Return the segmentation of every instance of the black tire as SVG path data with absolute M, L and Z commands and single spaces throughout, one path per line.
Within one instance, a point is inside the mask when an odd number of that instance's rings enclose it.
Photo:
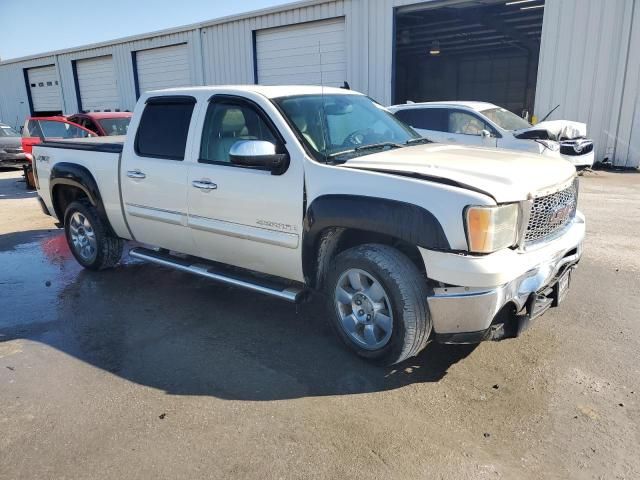
M 34 190 L 36 187 L 34 183 L 32 182 L 33 174 L 33 170 L 31 166 L 32 165 L 24 165 L 23 168 L 23 173 L 25 180 L 25 184 L 26 190 Z
M 64 217 L 64 229 L 67 242 L 72 253 L 78 262 L 84 267 L 91 270 L 99 270 L 114 267 L 119 261 L 122 255 L 124 243 L 122 239 L 112 236 L 107 233 L 107 227 L 100 218 L 94 206 L 86 199 L 82 199 L 73 202 L 67 207 Z M 72 237 L 72 218 L 77 212 L 86 219 L 91 228 L 92 233 L 95 240 L 95 254 L 87 258 L 74 244 Z
M 329 302 L 331 325 L 344 344 L 360 356 L 379 364 L 388 365 L 399 363 L 418 354 L 426 345 L 432 329 L 432 324 L 427 303 L 427 292 L 426 278 L 411 261 L 408 257 L 393 247 L 377 244 L 366 244 L 344 251 L 335 258 L 328 272 L 326 286 Z M 338 282 L 344 282 L 348 272 L 362 271 L 381 284 L 386 296 L 382 303 L 389 304 L 386 311 L 392 311 L 392 323 L 391 335 L 386 344 L 378 348 L 364 348 L 347 332 L 342 319 L 346 315 L 339 309 L 350 308 L 348 302 L 338 304 L 337 295 Z M 383 330 L 376 330 L 384 335 Z M 356 313 L 354 309 L 352 315 Z

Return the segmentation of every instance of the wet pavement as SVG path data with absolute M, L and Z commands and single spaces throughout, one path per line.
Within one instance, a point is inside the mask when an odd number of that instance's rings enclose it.
M 72 258 L 63 236 L 40 211 L 33 193 L 25 192 L 18 172 L 0 170 L 0 478 L 449 478 L 453 479 L 640 478 L 640 308 L 636 300 L 640 287 L 640 174 L 587 173 L 581 182 L 581 208 L 588 217 L 588 241 L 567 302 L 544 316 L 520 339 L 465 347 L 430 346 L 419 356 L 394 369 L 372 367 L 343 350 L 329 329 L 321 297 L 299 307 L 127 258 L 115 269 L 96 273 L 82 270 Z

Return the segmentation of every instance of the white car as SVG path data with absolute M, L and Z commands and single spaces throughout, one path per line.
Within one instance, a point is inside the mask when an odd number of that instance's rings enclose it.
M 562 120 L 541 122 L 533 126 L 520 117 L 505 109 L 490 103 L 477 102 L 451 101 L 441 102 L 411 103 L 389 107 L 389 110 L 423 136 L 437 143 L 451 143 L 517 150 L 564 158 L 569 161 L 578 169 L 592 166 L 594 162 L 594 142 L 586 137 L 586 124 Z
M 83 267 L 97 270 L 117 265 L 127 239 L 143 244 L 128 251 L 135 258 L 293 302 L 304 300 L 306 291 L 323 291 L 330 305 L 326 316 L 341 340 L 362 357 L 389 364 L 414 356 L 432 339 L 445 343 L 470 343 L 517 336 L 530 321 L 564 300 L 573 268 L 581 257 L 586 221 L 577 209 L 578 185 L 575 168 L 568 163 L 522 152 L 434 144 L 421 137 L 369 97 L 348 90 L 306 86 L 187 87 L 144 93 L 138 102 L 126 137 L 103 137 L 72 141 L 46 141 L 34 147 L 34 171 L 42 209 L 63 226 L 71 252 Z

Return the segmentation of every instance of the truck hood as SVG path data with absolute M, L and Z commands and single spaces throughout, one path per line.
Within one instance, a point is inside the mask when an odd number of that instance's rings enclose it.
M 562 159 L 514 151 L 439 144 L 427 144 L 389 150 L 348 160 L 342 167 L 375 171 L 422 178 L 455 185 L 487 194 L 499 203 L 520 201 L 535 196 L 556 192 L 575 176 L 576 172 L 572 164 Z
M 541 122 L 529 128 L 512 131 L 515 137 L 521 139 L 530 139 L 566 140 L 585 137 L 587 133 L 587 125 L 583 123 L 564 120 L 554 120 L 550 121 Z

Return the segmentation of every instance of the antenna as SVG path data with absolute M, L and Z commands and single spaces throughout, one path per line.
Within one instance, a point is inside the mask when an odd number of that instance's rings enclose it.
M 321 41 L 318 41 L 319 66 L 320 72 L 321 94 L 321 100 L 320 117 L 319 119 L 320 123 L 320 127 L 323 139 L 324 147 L 322 152 L 325 158 L 325 163 L 327 163 L 328 157 L 327 147 L 329 143 L 328 142 L 328 136 L 325 128 L 325 124 L 324 120 L 326 119 L 325 103 L 324 88 L 323 67 L 322 58 Z

